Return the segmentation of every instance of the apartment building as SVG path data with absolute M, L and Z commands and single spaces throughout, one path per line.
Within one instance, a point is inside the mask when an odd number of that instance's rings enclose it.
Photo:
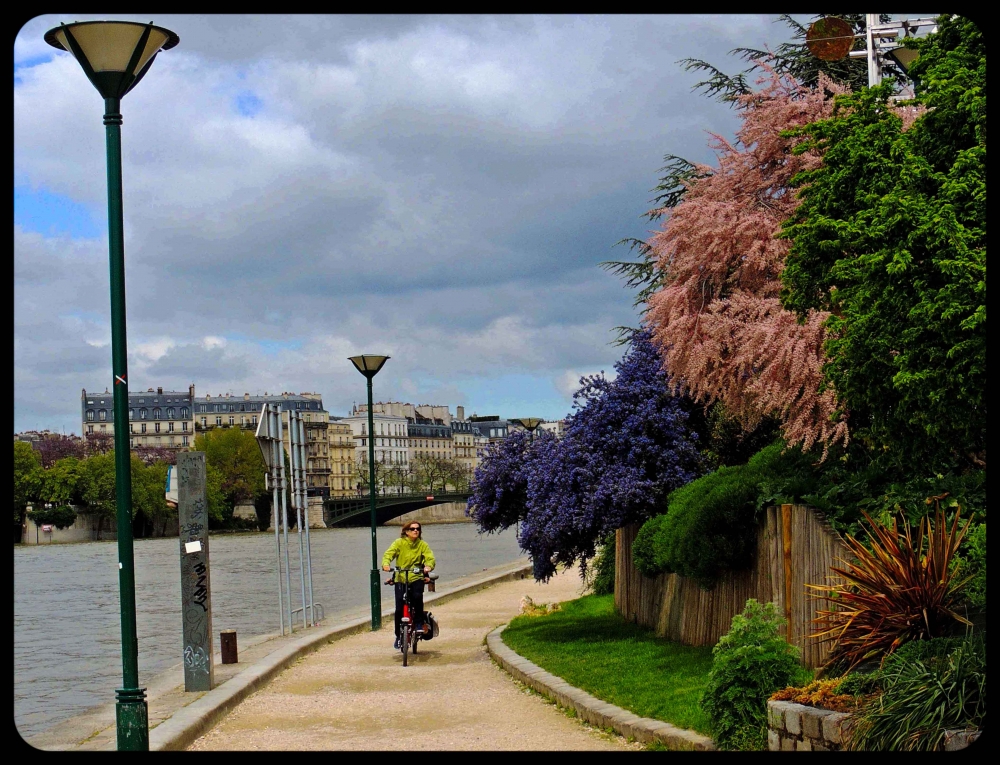
M 381 413 L 373 405 L 373 437 L 375 461 L 385 467 L 379 468 L 387 473 L 396 467 L 403 471 L 408 469 L 409 462 L 408 447 L 409 443 L 408 428 L 409 423 L 405 416 Z M 368 414 L 355 406 L 351 415 L 340 420 L 350 426 L 355 446 L 355 466 L 368 465 L 369 436 L 368 429 Z M 392 484 L 389 491 L 400 491 L 400 482 L 387 480 L 387 485 Z M 359 480 L 358 485 L 364 485 L 365 481 Z M 360 466 L 356 475 L 360 476 Z
M 302 412 L 306 435 L 306 471 L 307 495 L 313 497 L 328 497 L 330 492 L 330 477 L 331 469 L 328 434 L 329 416 L 323 406 L 321 393 L 285 393 L 279 394 L 252 395 L 246 392 L 241 396 L 228 393 L 216 396 L 208 395 L 194 399 L 194 428 L 196 432 L 206 432 L 218 428 L 229 428 L 238 427 L 252 431 L 256 430 L 264 403 L 281 409 L 287 450 L 288 413 L 292 411 Z
M 329 489 L 331 497 L 347 497 L 357 495 L 357 486 L 356 449 L 352 432 L 351 425 L 338 417 L 330 416 L 327 430 L 330 465 Z
M 450 460 L 455 458 L 452 428 L 443 424 L 441 420 L 431 420 L 421 417 L 413 421 L 408 421 L 409 448 L 410 462 L 419 457 L 432 457 Z
M 543 422 L 538 426 L 538 430 L 544 430 L 551 433 L 558 438 L 562 438 L 565 433 L 565 427 L 566 423 L 565 418 L 561 420 L 552 422 Z
M 128 391 L 130 447 L 148 446 L 178 450 L 189 448 L 193 445 L 195 430 L 194 409 L 195 387 L 192 383 L 187 391 L 166 391 L 161 387 L 149 388 L 145 391 Z M 94 393 L 82 388 L 81 401 L 82 432 L 85 438 L 97 434 L 113 436 L 114 432 L 113 394 L 106 389 L 103 393 Z

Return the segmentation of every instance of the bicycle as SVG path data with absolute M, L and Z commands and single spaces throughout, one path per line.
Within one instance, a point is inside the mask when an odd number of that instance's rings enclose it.
M 418 641 L 424 638 L 425 633 L 432 628 L 430 622 L 425 622 L 423 630 L 417 630 L 414 621 L 414 615 L 411 607 L 409 586 L 403 589 L 403 612 L 400 628 L 400 648 L 403 658 L 403 667 L 408 666 L 408 655 L 411 650 L 414 655 L 418 652 L 417 645 Z M 428 583 L 436 581 L 439 575 L 433 573 L 423 573 L 423 563 L 410 568 L 390 567 L 390 578 L 385 580 L 384 584 L 389 585 L 395 584 L 397 575 L 407 573 L 423 574 L 423 582 Z M 400 581 L 406 582 L 406 578 Z

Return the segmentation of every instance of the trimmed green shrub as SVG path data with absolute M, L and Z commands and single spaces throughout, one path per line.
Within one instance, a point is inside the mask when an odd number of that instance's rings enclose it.
M 590 582 L 591 592 L 596 595 L 602 595 L 613 594 L 615 586 L 616 544 L 615 534 L 613 533 L 605 538 L 598 549 L 597 554 L 590 564 L 589 571 L 592 578 Z
M 766 748 L 766 701 L 773 692 L 790 685 L 799 685 L 811 679 L 811 673 L 798 663 L 799 650 L 780 637 L 784 623 L 774 603 L 759 604 L 755 599 L 748 599 L 742 614 L 734 616 L 730 629 L 713 648 L 713 662 L 708 684 L 700 704 L 710 718 L 715 742 L 721 749 L 762 750 Z
M 855 725 L 846 748 L 859 751 L 938 750 L 943 748 L 944 734 L 947 729 L 981 728 L 985 724 L 986 706 L 986 663 L 985 640 L 981 635 L 963 639 L 939 639 L 909 643 L 887 658 L 881 673 L 884 692 L 855 716 Z
M 862 696 L 882 691 L 882 682 L 881 672 L 877 670 L 873 672 L 852 672 L 844 676 L 834 688 L 832 693 L 840 695 Z
M 61 505 L 48 508 L 42 507 L 32 510 L 31 515 L 32 520 L 36 525 L 51 524 L 55 526 L 59 529 L 67 528 L 73 525 L 76 520 L 77 514 L 73 508 L 67 505 Z
M 676 490 L 668 496 L 666 513 L 648 520 L 640 530 L 632 547 L 633 563 L 646 577 L 668 572 L 696 579 L 703 588 L 711 588 L 722 571 L 746 569 L 751 564 L 756 546 L 756 533 L 762 508 L 767 504 L 794 501 L 814 487 L 812 458 L 795 448 L 785 451 L 780 441 L 758 452 L 746 465 L 723 467 Z

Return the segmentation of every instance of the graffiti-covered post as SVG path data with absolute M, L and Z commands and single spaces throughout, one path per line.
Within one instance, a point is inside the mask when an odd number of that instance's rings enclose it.
M 214 678 L 212 642 L 212 615 L 211 610 L 205 453 L 199 452 L 180 452 L 178 456 L 178 508 L 181 580 L 183 648 L 185 691 L 207 691 L 212 689 Z

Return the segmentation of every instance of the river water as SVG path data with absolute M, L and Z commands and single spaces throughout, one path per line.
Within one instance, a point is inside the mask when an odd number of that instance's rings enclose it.
M 122 684 L 117 543 L 109 542 L 14 547 L 14 716 L 17 729 L 25 739 L 96 705 L 114 702 L 114 691 Z M 220 629 L 235 629 L 240 637 L 279 632 L 275 544 L 273 534 L 212 535 L 209 544 L 213 631 L 218 651 Z M 177 538 L 135 540 L 136 611 L 140 684 L 182 660 L 179 542 Z M 325 608 L 326 624 L 336 623 L 338 615 L 369 605 L 370 528 L 310 530 L 314 600 Z M 435 553 L 441 583 L 522 557 L 513 531 L 481 536 L 473 523 L 425 525 L 424 538 Z M 289 533 L 293 608 L 300 608 L 298 537 Z M 398 526 L 377 529 L 379 556 L 399 534 Z M 391 588 L 383 587 L 383 608 L 392 604 Z

